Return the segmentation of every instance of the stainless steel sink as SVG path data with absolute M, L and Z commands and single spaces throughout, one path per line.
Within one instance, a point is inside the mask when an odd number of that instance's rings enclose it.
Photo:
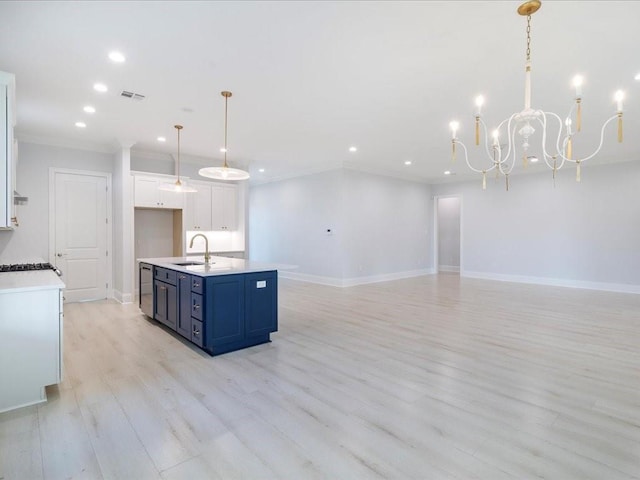
M 205 263 L 201 262 L 185 261 L 187 262 L 182 262 L 172 263 L 173 265 L 182 266 L 188 266 L 201 265 L 205 265 L 203 264 Z

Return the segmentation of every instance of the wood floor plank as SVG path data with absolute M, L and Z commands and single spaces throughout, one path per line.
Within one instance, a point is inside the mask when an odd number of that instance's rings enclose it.
M 38 406 L 39 428 L 41 440 L 43 469 L 46 478 L 55 479 L 64 479 L 68 478 L 92 480 L 103 479 L 102 474 L 86 428 L 75 395 L 71 389 L 58 389 L 54 386 L 47 389 L 48 402 Z
M 42 479 L 44 474 L 42 461 L 41 444 L 39 433 L 38 412 L 36 406 L 31 406 L 0 414 L 0 479 L 5 480 Z

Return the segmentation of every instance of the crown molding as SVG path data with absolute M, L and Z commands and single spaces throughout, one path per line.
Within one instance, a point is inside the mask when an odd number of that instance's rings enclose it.
M 365 165 L 349 161 L 345 161 L 343 164 L 343 168 L 354 171 L 358 171 L 375 175 L 394 178 L 407 181 L 424 184 L 433 184 L 432 179 L 424 177 L 418 176 L 415 175 L 417 174 L 401 173 L 394 170 Z
M 263 180 L 254 179 L 255 175 L 251 177 L 250 184 L 253 185 L 260 185 L 282 181 L 290 179 L 312 175 L 329 171 L 342 169 L 343 167 L 342 162 L 331 162 L 333 163 L 328 163 L 321 167 L 315 167 L 301 170 L 282 175 L 267 178 Z
M 121 149 L 120 145 L 116 143 L 106 144 L 75 140 L 64 138 L 32 135 L 16 132 L 15 136 L 18 141 L 24 143 L 74 149 L 79 150 L 89 151 L 97 153 L 112 154 L 116 153 Z

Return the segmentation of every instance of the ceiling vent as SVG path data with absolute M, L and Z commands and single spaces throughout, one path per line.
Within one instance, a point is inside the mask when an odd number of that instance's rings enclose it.
M 146 97 L 145 96 L 140 94 L 124 90 L 120 93 L 121 97 L 122 97 L 134 100 L 138 100 L 138 101 L 142 100 Z

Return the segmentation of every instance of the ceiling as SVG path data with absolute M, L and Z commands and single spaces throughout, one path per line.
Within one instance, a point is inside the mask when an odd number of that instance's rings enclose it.
M 229 102 L 229 165 L 248 167 L 255 182 L 318 171 L 338 165 L 429 182 L 445 181 L 444 170 L 454 170 L 457 179 L 466 178 L 461 159 L 451 165 L 449 122 L 455 118 L 461 122 L 459 136 L 472 146 L 474 97 L 481 92 L 487 98 L 482 114 L 491 127 L 523 107 L 525 37 L 526 19 L 516 14 L 518 1 L 464 2 L 460 1 L 386 2 L 309 1 L 165 2 L 143 1 L 29 2 L 0 1 L 0 70 L 15 73 L 17 85 L 17 133 L 18 139 L 112 151 L 120 144 L 132 143 L 135 154 L 167 159 L 177 150 L 174 124 L 182 123 L 181 146 L 183 160 L 203 165 L 221 164 L 224 116 L 223 89 L 234 92 Z M 614 122 L 606 133 L 606 144 L 594 162 L 640 161 L 640 81 L 633 79 L 640 71 L 639 1 L 557 1 L 547 0 L 532 20 L 533 107 L 566 115 L 573 102 L 572 76 L 583 74 L 583 130 L 574 142 L 574 156 L 586 155 L 597 146 L 602 122 L 615 113 L 614 90 L 625 89 L 625 142 L 617 144 Z M 127 56 L 123 64 L 115 64 L 106 57 L 114 49 Z M 120 97 L 122 89 L 146 95 L 141 102 Z M 96 93 L 91 86 L 99 81 L 109 86 L 108 93 Z M 89 103 L 98 111 L 91 116 L 82 110 Z M 82 120 L 88 125 L 82 130 L 73 125 Z M 162 135 L 168 139 L 163 145 L 155 139 Z M 528 171 L 542 171 L 540 163 Z M 477 161 L 478 150 L 470 150 Z

